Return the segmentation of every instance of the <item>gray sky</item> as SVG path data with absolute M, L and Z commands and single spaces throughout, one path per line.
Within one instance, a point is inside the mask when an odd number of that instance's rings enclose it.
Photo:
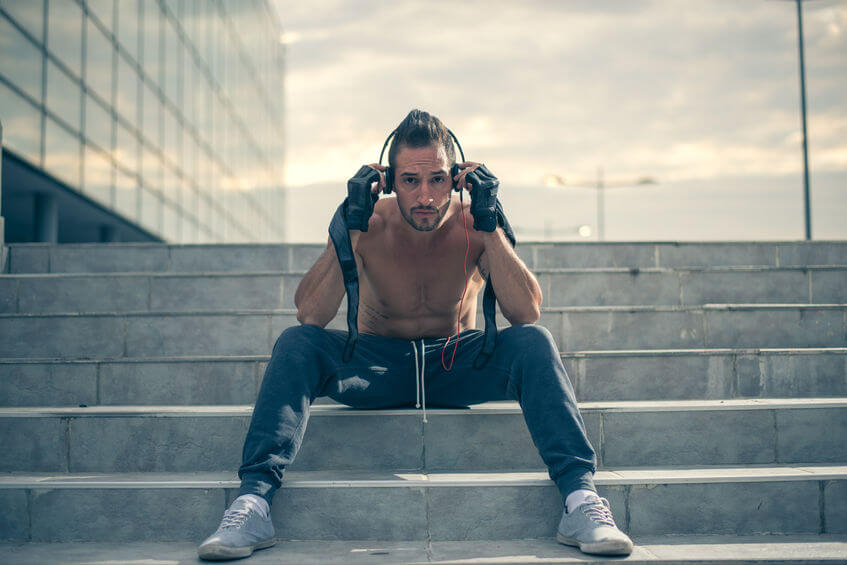
M 624 181 L 647 175 L 658 179 L 655 186 L 608 190 L 606 197 L 606 239 L 802 239 L 802 168 L 795 3 L 775 0 L 553 1 L 394 2 L 317 0 L 311 3 L 275 0 L 286 33 L 287 177 L 291 240 L 323 241 L 332 209 L 345 195 L 345 181 L 361 164 L 376 161 L 383 140 L 411 108 L 418 107 L 436 114 L 457 134 L 469 159 L 485 162 L 501 180 L 501 198 L 522 239 L 577 239 L 576 226 L 590 224 L 596 237 L 595 191 L 545 187 L 543 175 L 554 172 L 573 182 L 592 181 L 602 166 L 607 179 Z M 847 0 L 813 0 L 804 8 L 814 238 L 847 238 L 847 73 Z

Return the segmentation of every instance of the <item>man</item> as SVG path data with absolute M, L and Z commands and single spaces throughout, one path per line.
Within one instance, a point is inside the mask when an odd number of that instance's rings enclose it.
M 438 118 L 414 109 L 397 128 L 389 154 L 389 169 L 376 163 L 362 168 L 348 184 L 349 191 L 365 182 L 367 195 L 363 222 L 349 231 L 360 279 L 359 340 L 348 362 L 342 360 L 347 332 L 322 329 L 334 318 L 346 291 L 335 248 L 331 243 L 302 280 L 295 294 L 299 326 L 286 329 L 277 341 L 259 393 L 244 446 L 239 496 L 225 513 L 219 529 L 198 547 L 199 556 L 210 560 L 249 556 L 254 550 L 275 544 L 269 508 L 285 469 L 296 457 L 314 397 L 326 396 L 355 408 L 382 408 L 416 404 L 421 396 L 433 405 L 460 406 L 496 400 L 518 399 L 533 440 L 566 504 L 556 539 L 590 553 L 629 555 L 633 542 L 616 527 L 606 499 L 598 497 L 593 481 L 597 458 L 588 440 L 571 385 L 550 332 L 536 324 L 543 295 L 534 276 L 518 257 L 492 214 L 499 182 L 481 163 L 463 161 L 454 177 L 455 151 L 450 134 Z M 498 333 L 495 349 L 483 368 L 473 366 L 484 342 L 483 331 L 475 329 L 477 297 L 489 277 L 504 316 L 512 325 Z M 386 182 L 385 171 L 391 170 L 395 197 L 373 201 Z M 453 187 L 470 191 L 471 205 L 462 207 Z M 468 289 L 462 267 L 466 252 L 468 257 Z M 458 333 L 458 351 L 452 357 Z M 452 359 L 450 370 L 442 362 Z

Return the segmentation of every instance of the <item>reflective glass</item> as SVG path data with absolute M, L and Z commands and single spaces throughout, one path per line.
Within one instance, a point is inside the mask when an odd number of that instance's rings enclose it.
M 156 194 L 143 189 L 141 191 L 141 215 L 140 219 L 142 226 L 158 235 L 162 233 L 162 199 Z
M 144 138 L 156 148 L 160 148 L 161 141 L 160 132 L 160 122 L 163 109 L 162 104 L 157 94 L 146 81 L 143 87 L 143 114 L 142 125 Z
M 113 0 L 87 0 L 86 3 L 89 13 L 93 13 L 109 32 L 113 31 L 114 5 Z
M 136 61 L 138 57 L 139 29 L 138 31 L 139 4 L 139 0 L 122 0 L 117 3 L 118 11 L 117 41 L 131 56 Z
M 175 165 L 178 165 L 180 148 L 178 142 L 178 121 L 169 108 L 164 108 L 164 142 L 163 151 L 166 159 Z
M 163 50 L 162 54 L 163 66 L 162 81 L 161 86 L 166 98 L 179 108 L 181 108 L 181 101 L 178 96 L 178 79 L 177 58 L 178 52 L 182 47 L 179 41 L 175 30 L 170 21 L 166 20 L 163 24 L 162 28 L 163 38 Z
M 148 148 L 146 146 L 142 152 L 142 183 L 149 191 L 160 192 L 162 185 L 162 172 L 163 166 L 159 156 Z
M 165 239 L 170 242 L 179 242 L 179 216 L 176 209 L 173 205 L 166 202 L 163 206 L 163 227 L 162 234 Z
M 74 188 L 78 188 L 80 184 L 80 141 L 78 137 L 68 132 L 56 122 L 47 117 L 45 136 L 45 169 L 54 176 Z
M 81 76 L 83 13 L 81 7 L 73 0 L 49 0 L 48 7 L 48 36 L 47 47 L 52 55 L 63 62 L 77 77 Z
M 42 53 L 39 49 L 5 18 L 0 17 L 0 51 L 3 55 L 0 61 L 0 74 L 40 103 L 42 96 Z
M 0 106 L 3 110 L 3 145 L 35 165 L 40 165 L 41 143 L 41 112 L 28 101 L 10 89 L 4 84 L 0 82 Z
M 110 153 L 112 148 L 112 134 L 113 120 L 112 115 L 90 96 L 86 97 L 85 120 L 85 137 L 106 153 Z
M 177 175 L 169 166 L 165 166 L 163 172 L 163 188 L 162 193 L 165 199 L 176 205 L 181 205 L 181 197 L 180 193 L 181 181 Z
M 160 60 L 160 34 L 161 12 L 157 3 L 151 2 L 143 4 L 143 28 L 142 32 L 143 50 L 143 67 L 145 72 L 149 78 L 156 82 L 159 82 Z
M 81 102 L 82 96 L 81 87 L 76 83 L 56 65 L 51 61 L 47 62 L 47 108 L 77 131 L 80 131 L 81 119 Z
M 194 217 L 198 216 L 198 195 L 196 191 L 189 182 L 182 180 L 182 197 L 181 204 L 184 211 Z
M 115 204 L 115 208 L 120 214 L 133 221 L 139 220 L 139 206 L 138 208 L 139 194 L 138 181 L 136 177 L 129 175 L 118 169 L 116 175 L 114 199 Z
M 132 173 L 137 173 L 138 169 L 138 141 L 134 133 L 119 122 L 117 124 L 115 157 L 118 163 Z
M 86 86 L 97 94 L 100 98 L 108 103 L 112 102 L 112 85 L 114 46 L 111 40 L 105 36 L 90 18 L 87 23 L 86 54 Z
M 112 196 L 112 170 L 113 166 L 109 158 L 103 153 L 87 144 L 84 151 L 83 184 L 83 192 L 90 197 L 99 202 L 109 207 L 113 207 Z
M 39 42 L 43 41 L 43 24 L 44 8 L 42 0 L 0 0 L 0 6 L 20 25 L 35 37 Z
M 138 95 L 138 86 L 139 78 L 135 66 L 129 64 L 123 56 L 118 56 L 117 76 L 116 109 L 121 116 L 134 126 L 138 126 L 138 107 L 137 103 Z

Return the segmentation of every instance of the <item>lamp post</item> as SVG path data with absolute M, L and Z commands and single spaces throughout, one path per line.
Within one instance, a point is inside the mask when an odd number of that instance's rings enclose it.
M 640 177 L 636 179 L 610 182 L 605 180 L 602 166 L 598 168 L 596 180 L 591 181 L 581 180 L 571 181 L 562 176 L 558 175 L 549 174 L 544 177 L 543 182 L 548 186 L 579 187 L 596 189 L 597 195 L 597 201 L 596 205 L 598 241 L 605 241 L 605 210 L 604 193 L 607 189 L 657 184 L 657 181 L 651 177 Z
M 804 170 L 803 171 L 804 190 L 805 236 L 806 241 L 811 239 L 810 185 L 809 180 L 808 149 L 807 138 L 807 121 L 806 98 L 805 71 L 804 38 L 803 32 L 802 9 L 802 4 L 803 0 L 788 0 L 795 2 L 797 11 L 798 41 L 799 74 L 800 84 L 801 111 L 802 131 L 802 146 Z

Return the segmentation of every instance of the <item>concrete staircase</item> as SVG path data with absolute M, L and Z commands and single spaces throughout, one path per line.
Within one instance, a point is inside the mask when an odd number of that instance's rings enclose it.
M 610 502 L 617 522 L 638 544 L 630 562 L 847 562 L 847 242 L 740 242 L 736 243 L 603 243 L 521 244 L 518 253 L 536 273 L 545 293 L 541 323 L 555 335 L 599 459 L 597 487 Z M 283 329 L 296 323 L 292 294 L 323 245 L 177 246 L 150 244 L 68 245 L 11 245 L 0 285 L 0 480 L 0 563 L 123 562 L 144 558 L 170 563 L 196 562 L 195 545 L 212 532 L 237 491 L 242 441 L 272 344 Z M 251 562 L 298 563 L 563 563 L 595 560 L 552 540 L 562 506 L 514 403 L 493 403 L 464 410 L 427 410 L 427 425 L 415 410 L 356 411 L 322 402 L 314 407 L 303 447 L 272 508 L 280 544 L 255 554 Z M 330 327 L 346 328 L 342 311 Z

